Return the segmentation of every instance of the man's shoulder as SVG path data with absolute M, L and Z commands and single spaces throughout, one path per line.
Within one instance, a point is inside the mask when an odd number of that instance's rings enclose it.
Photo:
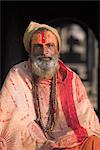
M 77 74 L 70 68 L 60 60 L 59 59 L 59 64 L 60 68 L 59 71 L 64 81 L 64 79 L 67 79 L 75 77 L 76 79 Z
M 11 69 L 17 69 L 15 70 L 24 68 L 28 65 L 28 61 L 25 61 L 18 63 L 14 65 Z
M 59 62 L 60 68 L 67 72 L 75 73 L 74 72 L 70 67 L 69 67 L 65 64 L 64 64 L 62 60 L 59 60 Z
M 13 73 L 21 75 L 25 75 L 26 73 L 26 76 L 29 72 L 29 62 L 28 61 L 24 61 L 19 63 L 18 63 L 13 66 L 10 70 L 10 73 Z

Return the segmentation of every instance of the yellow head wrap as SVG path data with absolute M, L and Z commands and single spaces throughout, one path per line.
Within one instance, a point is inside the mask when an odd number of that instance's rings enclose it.
M 51 31 L 52 33 L 53 31 L 53 33 L 57 38 L 59 46 L 59 50 L 58 48 L 59 52 L 61 48 L 61 40 L 57 30 L 54 28 L 50 26 L 45 24 L 41 24 L 31 21 L 24 34 L 23 40 L 24 46 L 26 51 L 29 52 L 30 50 L 30 43 L 33 33 L 39 29 L 40 28 L 45 28 Z

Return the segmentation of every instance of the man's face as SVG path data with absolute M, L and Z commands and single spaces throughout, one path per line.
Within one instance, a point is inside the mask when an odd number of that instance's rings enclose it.
M 44 55 L 44 57 L 49 58 L 47 57 L 51 57 L 58 54 L 58 42 L 56 37 L 52 32 L 47 30 L 48 31 L 42 31 L 39 33 L 35 33 L 32 39 L 31 46 L 31 52 L 34 56 L 38 57 L 36 56 Z
M 47 30 L 43 31 L 39 31 L 35 33 L 34 33 L 31 43 L 31 57 L 33 68 L 34 71 L 35 69 L 35 72 L 39 70 L 39 73 L 40 74 L 41 74 L 44 72 L 44 74 L 48 76 L 49 75 L 54 72 L 57 68 L 58 54 L 59 56 L 58 46 L 58 42 L 56 36 L 50 31 Z M 40 73 L 40 70 L 41 71 L 43 72 Z M 42 75 L 40 75 L 38 75 L 40 76 Z

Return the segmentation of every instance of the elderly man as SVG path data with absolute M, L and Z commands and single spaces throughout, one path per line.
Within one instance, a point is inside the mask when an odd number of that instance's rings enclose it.
M 78 75 L 64 65 L 62 61 L 59 58 L 59 52 L 61 48 L 61 43 L 59 35 L 56 29 L 47 25 L 31 22 L 25 32 L 23 40 L 26 51 L 28 51 L 29 55 L 29 60 L 16 65 L 10 70 L 7 76 L 3 86 L 1 90 L 0 97 L 0 149 L 3 150 L 67 150 L 100 150 L 100 126 L 99 121 L 89 100 L 88 99 L 85 89 Z

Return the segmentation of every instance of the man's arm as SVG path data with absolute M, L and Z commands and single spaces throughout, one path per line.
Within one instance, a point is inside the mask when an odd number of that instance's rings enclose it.
M 13 130 L 13 128 L 11 132 L 10 125 L 12 121 L 14 111 L 16 107 L 16 104 L 15 99 L 13 95 L 15 92 L 14 74 L 14 70 L 12 69 L 11 69 L 6 78 L 2 88 L 0 92 L 0 146 L 1 150 L 4 148 L 5 150 L 7 146 L 8 150 L 10 146 L 11 148 L 11 143 L 13 148 L 13 146 L 15 142 L 15 134 Z
M 89 136 L 94 135 L 100 138 L 100 125 L 99 120 L 90 101 L 87 95 L 87 93 L 85 88 L 82 82 L 78 76 L 76 76 L 76 82 L 75 80 L 76 90 L 76 95 L 77 99 L 75 105 L 76 103 L 76 109 L 80 123 L 84 128 L 86 128 L 88 135 Z
M 73 96 L 75 108 L 77 116 L 80 126 L 86 130 L 87 134 L 87 136 L 91 136 L 94 135 L 98 137 L 99 139 L 100 137 L 100 126 L 98 118 L 90 101 L 87 95 L 86 90 L 83 84 L 78 75 L 74 74 L 72 82 L 73 92 Z M 73 140 L 75 136 L 76 136 L 74 131 L 70 131 L 70 135 L 69 133 L 65 133 L 65 135 L 59 138 L 59 140 L 55 142 L 59 145 L 62 146 L 66 145 L 67 147 L 68 140 L 70 143 L 72 138 L 72 140 Z M 76 139 L 76 143 L 77 145 L 77 141 Z M 70 146 L 72 146 L 71 144 Z M 69 140 L 70 138 L 70 141 Z M 69 144 L 68 145 L 69 147 Z

